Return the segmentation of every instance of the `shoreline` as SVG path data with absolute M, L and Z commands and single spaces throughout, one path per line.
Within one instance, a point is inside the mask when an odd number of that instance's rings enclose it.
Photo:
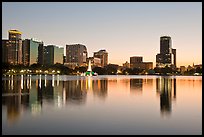
M 167 75 L 161 74 L 139 74 L 129 75 L 117 74 L 115 75 L 107 75 L 110 76 L 133 76 L 137 75 L 140 76 L 202 76 L 202 74 L 200 75 L 175 75 L 171 74 Z M 60 75 L 75 76 L 80 76 L 82 75 L 72 74 L 43 74 L 45 73 L 41 74 L 33 73 L 26 74 L 22 74 L 18 73 L 20 74 L 2 74 L 2 76 L 18 75 L 20 76 L 23 75 L 52 75 L 50 76 L 55 75 Z M 106 76 L 104 75 L 97 75 L 100 76 Z

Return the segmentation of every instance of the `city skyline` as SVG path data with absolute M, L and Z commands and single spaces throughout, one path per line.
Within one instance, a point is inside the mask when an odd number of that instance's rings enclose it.
M 153 66 L 156 67 L 156 55 L 160 49 L 160 37 L 166 35 L 172 37 L 172 46 L 177 49 L 177 61 L 178 67 L 202 63 L 202 42 L 201 38 L 202 34 L 202 14 L 201 10 L 202 3 L 149 3 L 79 3 L 36 3 L 23 3 L 25 2 L 16 3 L 8 2 L 10 3 L 2 2 L 2 39 L 6 39 L 8 36 L 8 30 L 16 29 L 22 32 L 22 39 L 31 38 L 36 38 L 42 40 L 45 45 L 57 45 L 65 47 L 68 44 L 76 44 L 78 43 L 86 45 L 89 57 L 93 56 L 93 53 L 101 49 L 106 49 L 109 54 L 109 63 L 117 64 L 121 65 L 127 61 L 130 62 L 130 56 L 143 56 L 146 62 L 153 62 Z M 57 11 L 52 9 L 59 9 Z

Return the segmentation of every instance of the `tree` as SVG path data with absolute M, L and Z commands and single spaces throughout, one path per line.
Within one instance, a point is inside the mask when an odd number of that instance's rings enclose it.
M 165 67 L 161 69 L 161 73 L 165 75 L 168 73 L 172 73 L 172 68 L 167 66 L 165 66 Z
M 83 71 L 83 73 L 87 71 L 87 67 L 82 66 L 80 67 L 75 67 L 74 72 L 78 72 L 78 71 L 82 73 Z
M 41 68 L 42 65 L 34 63 L 35 64 L 30 65 L 30 69 L 34 70 L 38 69 L 42 69 Z
M 202 68 L 198 67 L 197 67 L 195 71 L 197 73 L 202 73 Z
M 132 68 L 133 74 L 137 74 L 142 73 L 143 69 L 137 68 L 133 68 L 133 70 Z
M 101 67 L 94 67 L 92 70 L 92 71 L 97 73 L 99 75 L 104 75 L 105 73 L 105 69 Z
M 124 75 L 131 74 L 132 76 L 133 72 L 131 68 L 127 68 L 123 70 L 122 73 Z
M 105 74 L 110 75 L 116 75 L 117 74 L 117 70 L 118 66 L 110 64 L 106 66 L 105 67 Z

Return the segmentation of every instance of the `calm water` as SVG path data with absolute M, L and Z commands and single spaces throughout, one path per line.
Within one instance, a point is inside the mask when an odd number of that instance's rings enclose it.
M 166 77 L 156 76 L 103 76 L 91 77 L 48 75 L 50 76 L 38 75 L 33 76 L 8 76 L 2 78 L 2 134 L 202 134 L 202 76 L 170 76 Z

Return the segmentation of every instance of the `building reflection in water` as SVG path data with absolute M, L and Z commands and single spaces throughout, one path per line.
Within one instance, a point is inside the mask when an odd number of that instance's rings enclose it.
M 165 77 L 161 77 L 156 79 L 156 89 L 157 91 L 160 95 L 160 110 L 162 115 L 169 115 L 171 113 L 172 109 L 172 103 L 173 99 L 177 99 L 176 98 L 176 80 L 174 77 L 173 79 L 171 78 Z M 173 98 L 172 97 L 173 95 Z
M 36 75 L 37 79 L 31 79 L 32 76 L 28 75 L 23 75 L 19 76 L 15 75 L 11 75 L 13 76 L 7 77 L 2 82 L 2 90 L 3 88 L 2 97 L 2 105 L 7 108 L 7 118 L 9 123 L 12 123 L 16 121 L 20 118 L 21 113 L 24 113 L 24 111 L 30 111 L 32 115 L 41 114 L 43 105 L 47 104 L 55 106 L 59 108 L 68 104 L 76 104 L 78 105 L 85 104 L 87 96 L 87 91 L 92 91 L 93 95 L 102 98 L 100 99 L 104 99 L 107 97 L 108 83 L 108 79 L 99 80 L 91 79 L 87 79 L 64 81 L 59 80 L 59 75 L 52 76 L 48 75 Z
M 29 78 L 25 77 L 22 74 L 20 77 L 15 75 L 11 75 L 13 76 L 9 76 L 8 79 L 4 80 L 2 80 L 2 105 L 5 105 L 7 108 L 7 119 L 9 123 L 13 123 L 18 120 L 19 116 L 20 118 L 20 114 L 24 109 L 28 109 L 29 107 L 29 95 L 30 83 Z
M 80 80 L 76 80 L 72 81 L 63 81 L 63 98 L 64 102 L 78 104 L 84 104 L 86 100 L 86 95 L 87 93 L 86 88 L 82 85 L 84 85 L 84 81 Z
M 143 87 L 143 79 L 130 79 L 130 92 L 132 93 L 139 94 L 137 93 L 142 93 Z
M 101 80 L 93 80 L 92 82 L 93 88 L 92 86 L 93 94 L 93 95 L 99 97 L 101 99 L 105 99 L 107 97 L 108 85 L 108 79 L 103 79 Z

